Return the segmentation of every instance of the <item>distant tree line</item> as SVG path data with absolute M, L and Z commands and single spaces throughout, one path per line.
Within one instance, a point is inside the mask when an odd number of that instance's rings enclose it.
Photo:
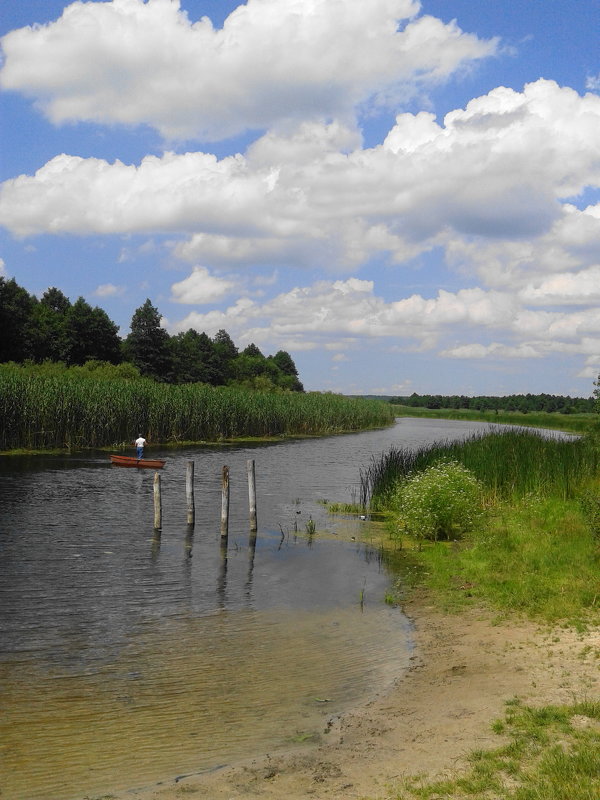
M 26 363 L 61 362 L 68 367 L 81 366 L 89 362 L 104 362 L 115 365 L 131 363 L 141 376 L 172 384 L 203 383 L 214 385 L 236 385 L 268 391 L 304 391 L 294 361 L 286 351 L 281 350 L 272 356 L 264 356 L 256 345 L 250 344 L 240 352 L 226 331 L 221 330 L 212 338 L 191 328 L 186 332 L 171 336 L 160 324 L 161 315 L 148 299 L 133 313 L 129 334 L 122 340 L 118 334 L 118 327 L 100 307 L 93 307 L 80 297 L 73 303 L 57 288 L 49 288 L 39 299 L 18 285 L 15 280 L 0 277 L 0 362 Z
M 490 410 L 497 411 L 514 411 L 524 413 L 537 412 L 541 411 L 567 414 L 578 413 L 591 413 L 597 410 L 595 398 L 575 398 L 567 396 L 544 394 L 518 394 L 503 396 L 481 396 L 471 397 L 465 396 L 421 395 L 414 393 L 409 396 L 397 396 L 388 398 L 390 403 L 400 405 L 433 409 L 468 409 L 482 411 Z

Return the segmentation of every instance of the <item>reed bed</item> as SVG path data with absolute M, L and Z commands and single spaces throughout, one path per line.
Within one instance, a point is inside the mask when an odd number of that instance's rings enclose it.
M 520 498 L 530 494 L 570 499 L 586 479 L 597 474 L 600 463 L 598 447 L 586 438 L 568 440 L 523 429 L 500 429 L 491 433 L 474 434 L 466 440 L 459 442 L 441 442 L 418 449 L 392 448 L 361 470 L 360 479 L 360 504 L 375 511 L 384 509 L 397 483 L 417 471 L 421 471 L 443 459 L 452 459 L 464 465 L 480 480 L 491 500 L 507 500 Z
M 385 426 L 393 423 L 393 414 L 388 404 L 377 400 L 355 399 L 327 393 L 269 393 L 200 384 L 172 385 L 160 384 L 147 380 L 98 380 L 81 377 L 32 375 L 15 368 L 2 367 L 0 371 L 0 451 L 21 449 L 38 450 L 70 448 L 116 447 L 129 442 L 141 432 L 153 443 L 210 442 L 239 438 L 330 434 Z
M 492 410 L 480 411 L 473 409 L 431 409 L 393 404 L 392 407 L 396 417 L 409 417 L 476 421 L 525 427 L 552 429 L 577 434 L 588 433 L 598 425 L 598 415 L 593 413 L 579 413 L 567 414 L 555 412 L 538 412 L 498 411 Z

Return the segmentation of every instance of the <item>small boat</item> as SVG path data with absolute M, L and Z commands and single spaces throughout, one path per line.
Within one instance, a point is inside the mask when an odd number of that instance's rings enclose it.
M 119 466 L 161 469 L 167 463 L 163 460 L 155 459 L 138 459 L 134 457 L 119 455 L 111 455 L 110 457 L 113 464 Z

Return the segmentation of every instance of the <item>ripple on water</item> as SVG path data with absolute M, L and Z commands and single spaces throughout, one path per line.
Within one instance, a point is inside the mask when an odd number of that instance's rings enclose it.
M 3 798 L 37 800 L 64 800 L 112 789 L 142 785 L 183 772 L 198 771 L 260 752 L 322 737 L 327 719 L 384 686 L 408 664 L 406 621 L 397 610 L 380 606 L 343 608 L 321 612 L 295 611 L 225 611 L 208 616 L 150 623 L 127 643 L 116 660 L 81 672 L 21 666 L 16 676 L 4 667 L 5 703 L 2 738 L 6 775 L 3 785 Z

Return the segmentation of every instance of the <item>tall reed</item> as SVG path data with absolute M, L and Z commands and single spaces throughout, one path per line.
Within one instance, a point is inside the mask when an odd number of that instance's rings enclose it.
M 132 440 L 141 432 L 152 442 L 215 441 L 244 437 L 258 437 L 329 434 L 384 426 L 392 423 L 394 417 L 388 404 L 377 400 L 355 399 L 327 393 L 269 393 L 200 384 L 173 385 L 159 384 L 149 380 L 102 380 L 64 375 L 32 375 L 16 367 L 2 366 L 0 372 L 0 450 L 99 447 L 115 446 Z
M 382 509 L 397 483 L 414 472 L 422 470 L 444 458 L 450 458 L 461 463 L 475 474 L 492 498 L 503 499 L 522 497 L 528 494 L 551 495 L 567 499 L 573 496 L 576 486 L 597 472 L 600 462 L 598 448 L 587 438 L 568 440 L 554 436 L 550 437 L 522 429 L 508 429 L 486 433 L 478 433 L 461 442 L 440 442 L 414 450 L 406 448 L 392 448 L 361 470 L 361 504 L 375 510 Z

